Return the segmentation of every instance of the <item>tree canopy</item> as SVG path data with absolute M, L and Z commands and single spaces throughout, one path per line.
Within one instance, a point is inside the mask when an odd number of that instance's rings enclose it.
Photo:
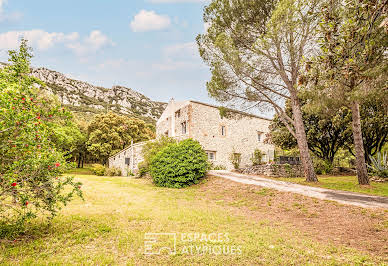
M 316 13 L 319 9 L 320 0 L 303 1 L 291 0 L 270 1 L 252 0 L 214 0 L 205 8 L 204 21 L 210 26 L 206 33 L 198 36 L 197 40 L 201 57 L 210 67 L 212 75 L 211 79 L 207 84 L 208 93 L 218 101 L 236 105 L 245 106 L 250 105 L 261 108 L 274 110 L 289 131 L 297 140 L 307 181 L 317 181 L 310 156 L 300 108 L 298 79 L 300 75 L 303 57 L 308 56 L 314 41 L 314 31 L 318 23 Z M 285 112 L 284 104 L 289 99 L 295 116 L 291 117 Z
M 87 148 L 90 153 L 103 163 L 112 155 L 116 153 L 130 145 L 133 140 L 134 143 L 152 139 L 155 135 L 147 124 L 143 121 L 135 118 L 130 118 L 113 113 L 112 111 L 108 113 L 100 114 L 94 117 L 88 127 L 88 132 L 89 136 L 87 144 Z
M 352 1 L 332 0 L 324 3 L 320 16 L 321 22 L 318 28 L 319 41 L 320 49 L 318 55 L 314 57 L 308 65 L 311 76 L 309 86 L 319 104 L 323 105 L 346 106 L 352 110 L 352 125 L 357 173 L 360 185 L 369 183 L 365 161 L 365 155 L 360 115 L 360 105 L 367 96 L 375 90 L 387 90 L 386 75 L 388 68 L 387 59 L 388 35 L 385 31 L 383 24 L 387 16 L 387 0 L 356 0 Z

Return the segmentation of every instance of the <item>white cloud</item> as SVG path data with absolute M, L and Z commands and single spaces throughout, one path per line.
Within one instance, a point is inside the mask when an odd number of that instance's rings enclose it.
M 7 21 L 12 21 L 19 20 L 22 16 L 23 15 L 19 12 L 14 12 L 7 14 L 4 9 L 4 6 L 7 4 L 8 0 L 0 0 L 0 22 Z
M 169 17 L 164 15 L 159 15 L 154 12 L 156 11 L 152 11 L 142 10 L 134 17 L 135 18 L 131 21 L 130 26 L 133 32 L 142 32 L 151 31 L 162 30 L 167 28 L 171 25 L 171 21 Z
M 95 30 L 90 33 L 88 37 L 86 37 L 81 41 L 69 43 L 68 42 L 67 47 L 74 51 L 77 55 L 82 56 L 84 56 L 88 54 L 94 53 L 106 46 L 113 46 L 116 44 L 112 41 L 105 35 L 100 31 L 99 30 Z
M 54 47 L 59 44 L 73 51 L 75 54 L 83 59 L 88 55 L 90 55 L 107 46 L 111 46 L 115 45 L 108 37 L 98 30 L 91 31 L 89 35 L 81 39 L 79 33 L 75 32 L 66 34 L 61 32 L 47 32 L 40 29 L 33 29 L 35 30 L 23 31 L 11 31 L 0 34 L 0 50 L 17 49 L 22 38 L 28 40 L 28 45 L 35 49 L 43 51 Z
M 0 12 L 1 14 L 4 10 L 4 5 L 6 4 L 7 0 L 0 0 Z
M 189 42 L 185 43 L 180 43 L 164 47 L 163 52 L 164 59 L 160 62 L 156 62 L 152 64 L 152 68 L 159 71 L 164 71 L 187 70 L 196 70 L 204 68 L 204 64 L 200 58 L 197 45 L 195 42 Z
M 194 58 L 198 56 L 198 48 L 196 43 L 194 42 L 188 42 L 186 43 L 180 43 L 165 47 L 163 51 L 164 51 L 165 56 L 172 59 L 173 58 Z
M 35 30 L 23 31 L 11 31 L 4 33 L 0 34 L 0 49 L 16 49 L 19 45 L 20 39 L 23 38 L 27 39 L 29 41 L 29 45 L 39 50 L 44 50 L 48 49 L 52 47 L 57 43 L 70 42 L 75 40 L 79 38 L 79 34 L 75 32 L 66 34 L 59 32 L 54 32 L 50 33 L 39 29 L 33 29 Z

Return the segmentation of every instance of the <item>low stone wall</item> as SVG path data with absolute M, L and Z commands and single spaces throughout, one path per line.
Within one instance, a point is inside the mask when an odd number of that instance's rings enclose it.
M 273 177 L 290 177 L 288 178 L 296 177 L 300 177 L 304 176 L 302 166 L 300 165 L 278 164 L 266 164 L 262 165 L 259 165 L 246 168 L 238 169 L 237 172 L 245 174 L 261 175 Z

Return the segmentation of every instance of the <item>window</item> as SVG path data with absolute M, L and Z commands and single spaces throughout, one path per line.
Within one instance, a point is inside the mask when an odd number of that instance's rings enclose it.
M 258 143 L 259 142 L 263 141 L 262 140 L 262 132 L 257 132 Z
M 216 152 L 212 151 L 206 151 L 207 156 L 209 161 L 214 161 L 216 157 Z
M 226 127 L 225 126 L 221 126 L 221 134 L 222 136 L 226 136 Z
M 175 112 L 176 117 L 179 118 L 180 116 L 180 110 L 179 110 Z
M 184 122 L 182 123 L 181 124 L 182 134 L 186 134 L 187 132 L 187 124 L 188 123 Z
M 169 134 L 169 131 L 167 131 L 169 130 L 165 131 L 164 135 L 165 133 L 165 137 L 166 135 L 168 138 Z
M 125 165 L 128 165 L 129 167 L 130 163 L 130 158 L 125 158 Z

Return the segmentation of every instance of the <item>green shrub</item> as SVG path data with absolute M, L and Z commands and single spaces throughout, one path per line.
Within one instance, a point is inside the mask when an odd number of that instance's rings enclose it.
M 127 177 L 131 177 L 135 176 L 131 168 L 129 166 L 125 169 L 128 170 L 126 172 L 127 174 L 126 175 Z M 121 174 L 121 169 L 120 172 Z
M 253 166 L 260 165 L 262 163 L 262 159 L 264 155 L 264 154 L 261 150 L 257 149 L 255 149 L 254 153 L 252 155 L 251 159 Z
M 242 154 L 233 152 L 230 156 L 229 158 L 231 163 L 233 164 L 234 168 L 235 169 L 239 169 L 241 161 L 241 155 Z
M 93 164 L 92 167 L 92 171 L 95 175 L 99 176 L 103 176 L 105 175 L 105 171 L 106 169 L 103 165 L 99 164 Z
M 178 143 L 171 143 L 166 147 L 155 155 L 152 160 L 150 166 L 150 173 L 153 180 L 157 186 L 177 188 L 185 187 L 193 184 L 197 184 L 202 177 L 206 174 L 208 164 L 206 154 L 199 143 L 191 139 L 187 139 Z
M 330 174 L 333 170 L 333 166 L 330 162 L 314 157 L 313 160 L 314 167 L 316 174 Z
M 225 166 L 221 165 L 214 165 L 213 162 L 209 162 L 208 165 L 208 169 L 211 170 L 226 170 L 227 168 Z
M 142 154 L 144 159 L 142 163 L 141 161 L 138 166 L 139 170 L 139 177 L 142 177 L 149 173 L 150 169 L 150 164 L 155 155 L 166 147 L 170 144 L 176 144 L 177 142 L 175 139 L 167 137 L 168 136 L 163 136 L 154 141 L 150 141 L 145 144 L 142 149 Z
M 148 167 L 149 169 L 148 164 L 147 166 L 145 162 L 140 162 L 142 163 L 139 163 L 138 167 L 139 171 L 138 172 L 138 176 L 139 178 L 143 177 L 147 174 L 149 170 Z
M 372 174 L 376 176 L 384 178 L 388 178 L 388 158 L 387 153 L 380 152 L 379 154 L 378 152 L 376 158 L 375 158 L 371 156 L 370 155 L 371 165 L 368 165 L 368 168 L 371 169 Z
M 108 176 L 121 176 L 122 174 L 122 173 L 121 169 L 114 167 L 110 167 L 112 168 L 106 168 L 105 171 L 105 175 Z

